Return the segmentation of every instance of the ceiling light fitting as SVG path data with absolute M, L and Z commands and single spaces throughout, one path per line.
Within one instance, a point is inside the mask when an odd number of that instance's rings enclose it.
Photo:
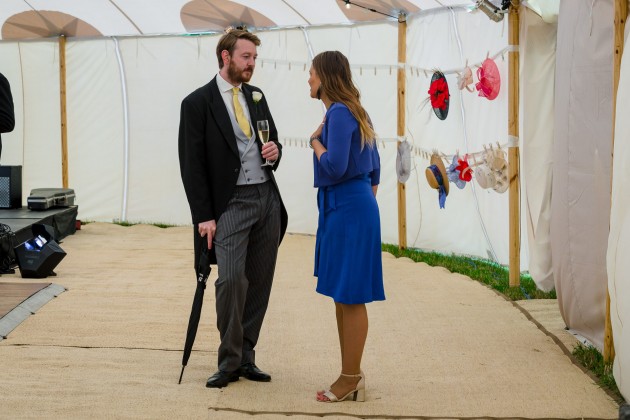
M 476 8 L 480 10 L 485 14 L 492 20 L 496 22 L 500 22 L 503 18 L 506 11 L 501 9 L 501 7 L 495 5 L 489 0 L 476 0 Z
M 347 9 L 350 9 L 351 5 L 354 5 L 358 7 L 369 11 L 375 13 L 385 16 L 387 16 L 396 19 L 400 21 L 400 17 L 399 16 L 395 16 L 382 12 L 379 11 L 356 3 L 357 2 L 351 2 L 351 0 L 343 0 Z

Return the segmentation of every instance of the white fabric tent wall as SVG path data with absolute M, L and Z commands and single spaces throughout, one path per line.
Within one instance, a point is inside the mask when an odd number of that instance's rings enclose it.
M 583 1 L 562 1 L 558 24 L 558 42 L 556 82 L 555 131 L 551 229 L 553 271 L 560 310 L 567 326 L 586 338 L 601 350 L 603 346 L 607 278 L 605 264 L 609 225 L 612 152 L 612 26 L 613 8 L 612 1 L 597 2 Z
M 428 152 L 435 149 L 450 156 L 458 151 L 461 155 L 483 151 L 483 145 L 499 143 L 505 145 L 507 141 L 507 63 L 500 54 L 495 60 L 501 74 L 501 89 L 498 97 L 492 102 L 471 92 L 458 90 L 456 69 L 462 71 L 467 61 L 476 75 L 476 67 L 489 55 L 493 56 L 506 49 L 507 41 L 507 21 L 498 24 L 490 22 L 485 15 L 473 15 L 445 11 L 410 21 L 408 32 L 408 64 L 425 69 L 439 69 L 445 72 L 451 96 L 448 117 L 443 122 L 435 116 L 427 99 L 432 71 L 420 72 L 419 77 L 408 77 L 407 93 L 408 135 L 413 144 Z M 415 169 L 407 185 L 409 243 L 422 248 L 461 254 L 472 254 L 506 263 L 508 259 L 508 194 L 499 194 L 491 190 L 483 190 L 473 181 L 461 190 L 451 183 L 445 209 L 439 210 L 437 191 L 431 189 L 425 179 L 424 170 L 430 164 L 425 156 L 418 156 L 414 159 Z M 527 267 L 527 259 L 523 257 L 521 267 Z
M 120 218 L 123 198 L 124 148 L 125 133 L 123 121 L 123 103 L 120 79 L 116 58 L 115 45 L 112 40 L 69 43 L 66 54 L 67 60 L 68 166 L 69 187 L 74 189 L 78 199 L 80 216 L 85 213 L 89 220 L 111 220 Z
M 55 44 L 50 42 L 29 42 L 18 44 L 0 44 L 0 54 L 3 58 L 1 71 L 10 80 L 16 115 L 16 130 L 3 136 L 2 165 L 23 165 L 23 189 L 37 188 L 43 185 L 60 185 L 61 178 L 60 106 L 58 64 L 58 50 Z M 22 83 L 15 83 L 16 79 Z
M 630 319 L 630 307 L 626 298 L 630 293 L 630 261 L 627 250 L 630 249 L 630 198 L 627 185 L 630 178 L 630 121 L 627 117 L 630 113 L 630 51 L 628 47 L 628 32 L 630 26 L 626 25 L 625 51 L 622 57 L 619 82 L 617 94 L 613 164 L 612 196 L 610 222 L 610 234 L 608 238 L 607 261 L 608 289 L 610 296 L 610 314 L 616 355 L 614 360 L 613 369 L 616 384 L 627 401 L 630 397 L 630 332 L 625 330 L 624 326 Z
M 520 17 L 521 72 L 520 85 L 521 105 L 520 118 L 521 122 L 522 154 L 521 174 L 523 197 L 523 211 L 525 216 L 527 231 L 530 255 L 529 272 L 539 288 L 548 291 L 555 287 L 552 265 L 550 227 L 551 223 L 552 171 L 553 163 L 552 154 L 554 138 L 554 97 L 548 92 L 554 92 L 557 24 L 545 23 L 536 13 L 523 8 Z

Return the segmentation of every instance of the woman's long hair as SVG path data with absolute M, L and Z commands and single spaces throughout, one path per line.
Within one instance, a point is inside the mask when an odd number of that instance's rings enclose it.
M 312 64 L 314 69 L 321 81 L 321 85 L 318 91 L 318 97 L 322 93 L 326 95 L 331 102 L 338 102 L 346 105 L 352 114 L 358 120 L 361 136 L 361 144 L 363 148 L 365 144 L 372 146 L 375 144 L 375 133 L 372 127 L 367 113 L 360 102 L 360 94 L 353 82 L 350 66 L 346 57 L 338 51 L 325 51 L 314 57 Z

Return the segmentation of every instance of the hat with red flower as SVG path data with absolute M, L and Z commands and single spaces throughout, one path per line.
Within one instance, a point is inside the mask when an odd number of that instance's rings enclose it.
M 453 158 L 452 162 L 447 169 L 448 179 L 455 184 L 458 188 L 463 189 L 465 186 L 466 182 L 470 182 L 472 179 L 473 170 L 471 169 L 467 160 L 467 154 L 462 159 L 456 154 Z
M 449 108 L 449 101 L 450 95 L 447 81 L 443 73 L 437 70 L 432 76 L 429 91 L 431 105 L 436 116 L 441 120 L 443 120 L 447 117 Z

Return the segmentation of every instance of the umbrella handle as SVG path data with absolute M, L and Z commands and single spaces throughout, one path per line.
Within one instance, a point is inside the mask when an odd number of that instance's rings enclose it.
M 202 283 L 204 288 L 211 270 L 210 263 L 210 252 L 205 241 L 204 240 L 201 249 L 201 254 L 199 257 L 197 268 L 197 282 Z

